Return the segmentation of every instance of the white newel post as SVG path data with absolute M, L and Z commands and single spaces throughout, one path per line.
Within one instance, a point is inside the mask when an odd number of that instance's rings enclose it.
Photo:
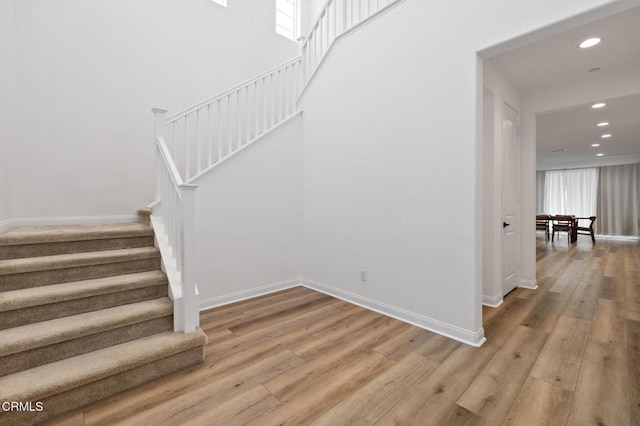
M 165 128 L 164 124 L 167 111 L 163 109 L 157 108 L 153 108 L 152 112 L 154 115 L 154 145 L 157 145 L 158 138 L 164 138 L 165 134 Z M 161 174 L 162 160 L 160 152 L 156 146 L 155 153 L 156 183 L 156 187 L 155 200 L 158 201 L 161 199 Z
M 195 212 L 195 191 L 198 186 L 190 184 L 180 184 L 183 230 L 183 248 L 182 255 L 183 257 L 181 275 L 183 303 L 184 303 L 184 333 L 194 333 L 199 325 L 199 304 L 196 297 L 193 267 L 195 258 L 195 227 L 196 223 Z
M 165 126 L 164 124 L 167 111 L 163 109 L 157 108 L 152 108 L 152 112 L 154 115 L 154 139 L 160 137 L 164 138 L 165 134 L 164 133 Z

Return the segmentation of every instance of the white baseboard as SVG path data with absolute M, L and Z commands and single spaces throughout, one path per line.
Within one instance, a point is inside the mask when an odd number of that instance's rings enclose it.
M 495 296 L 489 296 L 483 295 L 482 298 L 482 304 L 489 307 L 496 308 L 500 306 L 503 302 L 503 294 L 499 294 Z
M 483 328 L 475 332 L 469 331 L 437 320 L 377 301 L 321 283 L 300 277 L 299 284 L 309 288 L 332 296 L 362 307 L 399 320 L 450 338 L 475 347 L 479 347 L 486 341 Z
M 640 237 L 636 236 L 626 236 L 604 235 L 597 235 L 596 233 L 595 238 L 596 238 L 596 242 L 600 239 L 610 240 L 615 241 L 625 241 L 636 242 L 640 241 Z
M 538 288 L 537 280 L 529 280 L 521 279 L 520 278 L 518 287 L 520 288 L 524 288 L 533 290 L 537 290 Z
M 15 219 L 11 218 L 12 219 L 8 219 L 1 221 L 0 222 L 0 233 L 3 233 L 8 231 L 12 229 L 16 226 L 16 222 Z
M 138 221 L 138 215 L 114 215 L 112 216 L 80 216 L 58 217 L 38 217 L 16 218 L 15 221 L 16 226 L 48 226 L 71 225 L 113 224 L 120 223 L 129 223 Z
M 272 293 L 301 285 L 299 279 L 292 279 L 265 285 L 224 295 L 201 300 L 199 304 L 200 310 L 201 311 L 228 304 Z

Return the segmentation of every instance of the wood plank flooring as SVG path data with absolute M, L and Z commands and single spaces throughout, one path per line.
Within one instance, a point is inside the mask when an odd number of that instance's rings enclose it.
M 474 348 L 305 288 L 295 288 L 201 313 L 201 326 L 210 337 L 205 363 L 88 406 L 50 423 L 58 425 L 245 425 L 413 425 L 640 425 L 640 244 L 600 241 L 593 246 L 587 238 L 569 246 L 564 239 L 553 244 L 537 239 L 537 266 L 539 290 L 515 289 L 499 308 L 484 308 L 485 346 Z

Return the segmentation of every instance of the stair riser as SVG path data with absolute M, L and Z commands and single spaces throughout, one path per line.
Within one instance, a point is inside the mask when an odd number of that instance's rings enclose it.
M 59 343 L 0 357 L 0 376 L 9 374 L 96 350 L 126 342 L 132 340 L 171 330 L 173 329 L 173 317 L 170 315 L 98 333 Z
M 93 296 L 32 307 L 23 308 L 4 312 L 0 312 L 0 329 L 5 329 L 82 313 L 104 309 L 121 305 L 159 298 L 167 296 L 167 283 L 164 284 Z
M 149 247 L 154 245 L 154 240 L 152 236 L 146 237 L 136 237 L 118 238 L 100 239 L 80 241 L 30 244 L 5 246 L 0 246 L 0 260 L 45 256 L 54 255 L 99 251 L 130 248 Z
M 8 291 L 41 286 L 66 282 L 71 282 L 104 277 L 156 270 L 160 269 L 160 257 L 113 263 L 50 270 L 6 275 L 0 276 L 0 291 Z
M 15 412 L 3 413 L 3 426 L 25 426 L 48 420 L 65 413 L 132 388 L 160 378 L 183 369 L 203 362 L 204 358 L 203 346 L 194 348 L 145 365 L 122 372 L 68 391 L 53 395 L 33 395 L 29 397 L 30 402 L 42 401 L 45 410 L 38 412 L 20 413 Z

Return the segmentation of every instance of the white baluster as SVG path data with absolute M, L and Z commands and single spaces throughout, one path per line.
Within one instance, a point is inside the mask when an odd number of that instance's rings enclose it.
M 283 72 L 284 76 L 283 93 L 283 99 L 284 119 L 290 115 L 290 93 L 289 95 L 290 90 L 291 70 L 292 65 L 289 65 L 284 68 Z
M 266 75 L 262 80 L 262 84 L 263 104 L 263 122 L 262 131 L 259 133 L 263 133 L 267 128 L 268 103 L 267 96 L 268 94 L 266 86 Z
M 331 1 L 329 5 L 330 9 L 330 18 L 331 35 L 330 40 L 331 40 L 330 44 L 331 44 L 335 41 L 337 30 L 337 5 L 335 2 Z
M 227 100 L 227 127 L 228 139 L 227 154 L 225 157 L 231 154 L 232 152 L 232 128 L 231 105 L 231 94 L 230 94 L 226 96 Z
M 292 114 L 296 109 L 296 104 L 297 96 L 299 95 L 299 91 L 298 87 L 300 76 L 301 63 L 302 62 L 298 61 L 293 64 L 292 71 L 293 72 L 291 80 L 291 110 Z
M 236 109 L 237 131 L 237 148 L 235 149 L 239 149 L 242 145 L 241 122 L 240 105 L 240 99 L 241 101 L 240 93 L 242 89 L 239 89 L 236 93 Z
M 171 246 L 175 249 L 174 255 L 176 259 L 176 265 L 178 270 L 180 270 L 182 265 L 180 257 L 180 241 L 179 234 L 178 219 L 180 215 L 179 206 L 179 194 L 175 191 L 178 191 L 172 181 L 171 184 L 171 234 L 173 242 Z
M 342 33 L 346 32 L 347 28 L 347 24 L 348 8 L 348 0 L 342 0 L 343 4 L 343 15 L 342 19 L 343 23 L 342 28 Z
M 184 133 L 185 155 L 185 181 L 188 181 L 190 177 L 190 147 L 188 135 L 188 114 L 184 118 Z
M 211 125 L 211 104 L 207 104 L 207 137 L 208 153 L 207 168 L 211 166 L 213 163 L 213 148 L 212 144 Z
M 246 135 L 246 139 L 245 143 L 251 140 L 250 109 L 250 102 L 249 104 L 250 99 L 249 92 L 250 86 L 248 85 L 245 89 L 245 119 Z
M 260 118 L 259 110 L 260 102 L 258 88 L 258 81 L 254 81 L 254 96 L 255 100 L 254 105 L 255 108 L 254 113 L 255 124 L 254 133 L 255 137 L 256 137 L 260 134 L 259 127 L 259 116 Z
M 309 80 L 311 74 L 310 55 L 310 39 L 308 38 L 305 42 L 304 54 L 305 72 L 304 76 L 305 80 L 304 79 L 305 83 Z
M 278 119 L 277 123 L 283 120 L 284 114 L 283 108 L 284 104 L 284 99 L 283 99 L 285 83 L 284 80 L 285 75 L 283 70 L 278 70 L 277 74 L 278 78 L 278 100 L 277 98 L 278 104 Z
M 199 174 L 201 170 L 201 149 L 200 126 L 200 110 L 199 108 L 196 112 L 196 148 L 197 152 L 196 157 L 196 174 Z
M 223 146 L 222 137 L 222 132 L 221 109 L 221 102 L 219 99 L 217 102 L 217 135 L 218 153 L 217 162 L 219 162 L 222 158 L 222 144 Z
M 172 132 L 172 136 L 171 151 L 172 157 L 175 162 L 176 154 L 176 147 L 177 143 L 176 138 L 176 129 L 175 131 L 176 125 L 176 120 L 171 123 Z
M 271 87 L 270 88 L 271 95 L 270 110 L 270 128 L 271 126 L 272 128 L 275 123 L 275 109 L 276 89 L 275 76 L 273 72 L 270 76 Z

